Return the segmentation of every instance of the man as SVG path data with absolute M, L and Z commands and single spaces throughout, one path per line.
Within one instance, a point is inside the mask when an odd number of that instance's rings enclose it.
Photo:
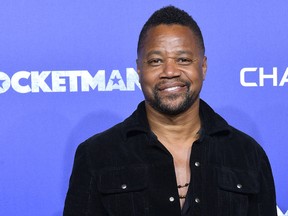
M 126 120 L 104 132 L 93 136 L 78 147 L 76 154 L 68 192 L 65 204 L 64 215 L 127 216 L 181 216 L 276 216 L 275 188 L 269 162 L 264 151 L 252 138 L 232 127 L 203 101 L 199 97 L 202 85 L 206 75 L 207 67 L 204 44 L 201 32 L 196 22 L 185 12 L 170 5 L 157 11 L 148 19 L 139 36 L 137 67 L 145 101 L 140 103 L 136 111 Z

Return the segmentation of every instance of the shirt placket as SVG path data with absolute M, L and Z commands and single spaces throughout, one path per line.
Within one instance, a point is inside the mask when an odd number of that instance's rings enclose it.
M 198 140 L 193 143 L 190 159 L 190 163 L 191 175 L 190 185 L 188 193 L 188 198 L 187 202 L 188 205 L 182 215 L 185 216 L 191 215 L 192 212 L 194 216 L 201 215 L 202 197 L 202 176 L 201 172 L 202 160 L 201 154 L 202 156 L 202 146 L 200 141 Z

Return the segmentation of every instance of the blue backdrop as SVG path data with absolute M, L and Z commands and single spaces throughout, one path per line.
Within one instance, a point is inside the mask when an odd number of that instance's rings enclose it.
M 287 10 L 288 4 L 287 0 L 269 1 L 223 1 L 200 1 L 184 0 L 180 1 L 146 0 L 107 1 L 83 0 L 79 1 L 57 0 L 28 1 L 20 0 L 2 0 L 0 4 L 0 215 L 45 216 L 61 216 L 76 147 L 78 144 L 97 132 L 104 130 L 127 117 L 143 98 L 138 81 L 135 64 L 138 35 L 144 23 L 153 12 L 163 6 L 172 4 L 186 10 L 195 18 L 202 29 L 206 45 L 208 60 L 208 72 L 201 97 L 232 124 L 255 138 L 265 149 L 270 160 L 275 179 L 279 215 L 288 215 L 288 179 L 287 140 L 288 102 L 287 98 L 288 86 L 288 63 L 287 59 L 288 17 Z

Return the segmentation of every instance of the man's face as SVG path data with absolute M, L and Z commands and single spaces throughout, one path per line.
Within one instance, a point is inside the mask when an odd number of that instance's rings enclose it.
M 179 25 L 159 25 L 148 30 L 147 34 L 143 42 L 143 46 L 139 53 L 137 61 L 137 68 L 142 89 L 146 102 L 156 110 L 164 114 L 173 115 L 179 114 L 187 110 L 193 105 L 195 101 L 199 100 L 199 96 L 205 76 L 207 67 L 206 58 L 203 54 L 192 31 L 187 27 Z

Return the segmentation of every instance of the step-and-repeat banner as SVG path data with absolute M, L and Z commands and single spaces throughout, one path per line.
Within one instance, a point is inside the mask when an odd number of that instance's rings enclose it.
M 229 123 L 252 136 L 262 145 L 270 159 L 275 179 L 279 216 L 288 214 L 288 160 L 287 133 L 288 111 L 288 12 L 288 4 L 286 0 L 244 1 L 198 1 L 188 0 L 176 1 L 130 0 L 122 1 L 108 0 L 104 1 L 86 0 L 77 1 L 59 0 L 30 1 L 16 0 L 3 0 L 0 4 L 0 215 L 19 216 L 61 216 L 76 147 L 80 143 L 94 134 L 104 130 L 126 118 L 143 98 L 139 83 L 135 64 L 138 35 L 144 23 L 156 9 L 171 4 L 186 10 L 196 19 L 203 32 L 208 56 L 208 71 L 201 97 L 209 103 L 215 110 L 226 118 Z

